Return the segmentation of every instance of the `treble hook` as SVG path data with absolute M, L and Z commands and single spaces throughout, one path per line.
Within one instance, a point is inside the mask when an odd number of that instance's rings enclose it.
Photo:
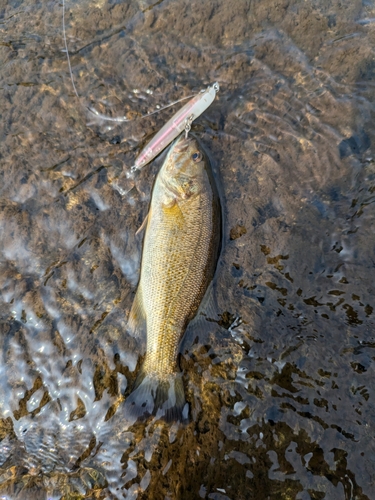
M 185 128 L 185 138 L 191 127 L 191 122 L 198 117 L 211 105 L 215 98 L 216 94 L 219 90 L 219 84 L 216 82 L 199 93 L 195 96 L 176 113 L 170 119 L 159 131 L 141 152 L 131 170 L 132 172 L 141 168 L 148 163 L 154 158 L 180 134 Z

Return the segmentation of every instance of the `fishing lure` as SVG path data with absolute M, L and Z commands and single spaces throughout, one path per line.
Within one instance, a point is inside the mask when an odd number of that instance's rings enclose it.
M 186 137 L 190 129 L 191 123 L 198 117 L 211 105 L 215 98 L 216 94 L 219 90 L 219 84 L 216 82 L 195 96 L 176 113 L 160 130 L 146 146 L 139 155 L 131 169 L 132 173 L 141 168 L 151 161 L 181 133 L 185 130 Z
M 217 81 L 213 85 L 209 86 L 194 97 L 186 104 L 166 123 L 141 152 L 131 169 L 132 173 L 144 166 L 151 161 L 178 136 L 181 132 L 185 130 L 186 138 L 191 127 L 192 122 L 197 118 L 212 104 L 219 89 L 219 85 Z M 80 100 L 78 92 L 76 88 L 73 76 L 68 48 L 65 25 L 65 0 L 62 0 L 62 11 L 63 37 L 71 81 L 75 95 Z M 100 119 L 116 122 L 125 122 L 130 120 L 125 117 L 108 117 L 99 113 L 94 109 L 90 107 L 87 110 Z M 190 96 L 179 100 L 147 115 L 142 116 L 141 118 L 151 115 L 190 97 Z

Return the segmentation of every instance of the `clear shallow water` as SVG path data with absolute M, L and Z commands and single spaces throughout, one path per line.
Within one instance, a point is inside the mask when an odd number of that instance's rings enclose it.
M 375 189 L 374 136 L 374 6 L 372 2 L 236 2 L 236 11 L 226 2 L 131 2 L 67 3 L 67 32 L 75 79 L 82 106 L 73 94 L 63 47 L 60 5 L 34 2 L 5 2 L 0 9 L 1 258 L 0 491 L 5 498 L 250 499 L 375 499 L 374 406 L 374 193 Z M 181 360 L 192 419 L 186 427 L 155 422 L 131 425 L 121 414 L 124 397 L 136 374 L 138 345 L 126 332 L 126 321 L 138 279 L 142 236 L 134 236 L 147 211 L 152 182 L 163 158 L 157 159 L 132 179 L 124 175 L 143 145 L 174 111 L 119 125 L 92 119 L 83 106 L 91 105 L 104 114 L 136 117 L 215 82 L 221 83 L 217 100 L 192 127 L 210 154 L 220 183 L 225 223 L 223 248 L 212 293 L 215 302 L 204 310 L 211 319 L 203 332 L 191 326 L 185 338 Z M 236 316 L 242 320 L 236 328 L 229 328 Z

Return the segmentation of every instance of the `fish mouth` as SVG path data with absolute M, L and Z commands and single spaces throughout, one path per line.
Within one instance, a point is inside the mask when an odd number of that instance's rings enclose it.
M 175 146 L 175 152 L 181 153 L 186 151 L 193 141 L 194 140 L 193 138 L 188 136 L 188 137 L 181 136 L 176 145 Z

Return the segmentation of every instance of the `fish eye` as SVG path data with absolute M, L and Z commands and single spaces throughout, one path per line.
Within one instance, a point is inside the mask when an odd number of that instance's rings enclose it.
M 202 154 L 198 151 L 194 153 L 193 153 L 191 157 L 192 158 L 194 162 L 199 162 L 202 158 Z

